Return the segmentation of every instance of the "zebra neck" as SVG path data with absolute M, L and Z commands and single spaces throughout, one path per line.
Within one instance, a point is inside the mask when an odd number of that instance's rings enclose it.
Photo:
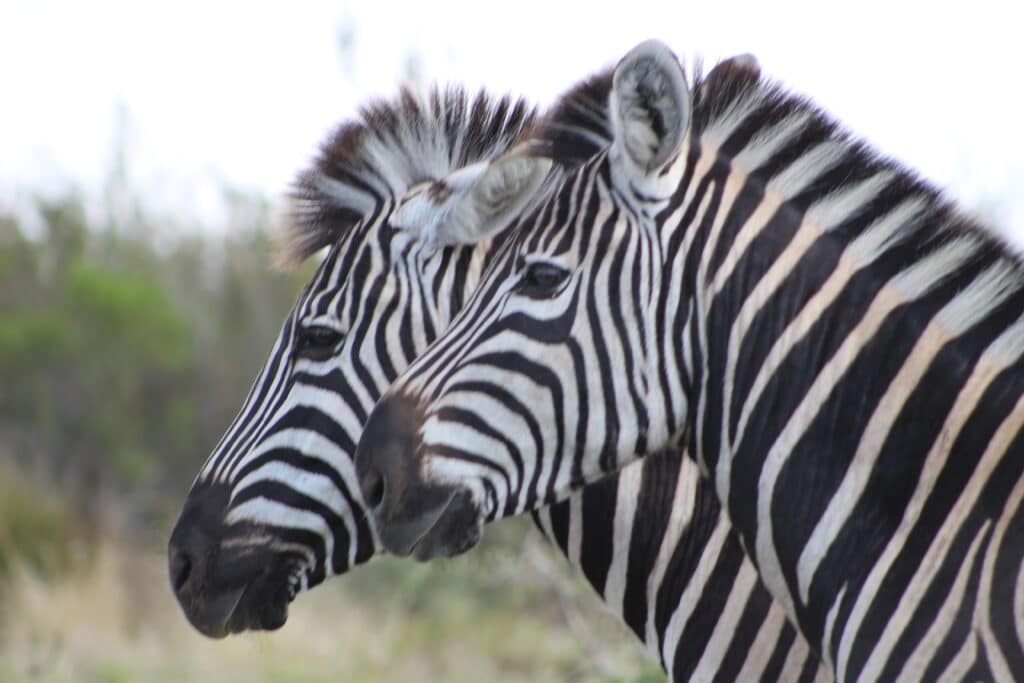
M 853 638 L 870 633 L 868 609 L 887 609 L 873 603 L 876 586 L 902 572 L 911 577 L 924 557 L 898 558 L 894 554 L 910 534 L 933 535 L 939 531 L 905 516 L 925 504 L 938 505 L 932 486 L 940 469 L 955 461 L 958 480 L 944 483 L 952 492 L 967 489 L 999 463 L 1000 452 L 957 437 L 971 424 L 1022 434 L 1024 415 L 1018 402 L 1024 391 L 1024 274 L 1017 260 L 989 234 L 972 225 L 932 191 L 890 164 L 849 164 L 835 176 L 812 149 L 773 175 L 750 172 L 737 161 L 708 151 L 691 156 L 691 173 L 667 229 L 681 244 L 673 261 L 678 281 L 691 295 L 692 318 L 679 343 L 691 351 L 693 385 L 689 404 L 692 448 L 769 590 L 830 665 L 842 670 L 850 661 Z M 1001 492 L 989 503 L 1001 510 L 1006 498 Z
M 674 681 L 707 680 L 710 671 L 733 670 L 731 680 L 802 680 L 817 671 L 820 678 L 828 678 L 818 659 L 758 581 L 755 567 L 746 557 L 709 483 L 700 476 L 695 464 L 681 452 L 666 452 L 652 455 L 623 469 L 619 474 L 591 484 L 567 499 L 532 513 L 538 527 L 600 595 L 609 611 L 631 629 Z

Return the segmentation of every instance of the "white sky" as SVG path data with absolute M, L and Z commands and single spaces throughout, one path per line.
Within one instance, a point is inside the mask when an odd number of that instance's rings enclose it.
M 279 197 L 297 170 L 309 161 L 321 137 L 369 96 L 394 93 L 413 54 L 424 78 L 523 94 L 543 104 L 582 77 L 614 61 L 642 39 L 661 37 L 685 59 L 700 54 L 706 61 L 746 51 L 757 56 L 766 72 L 811 97 L 880 149 L 907 162 L 971 206 L 993 207 L 1002 226 L 1024 237 L 1024 197 L 1017 190 L 1024 180 L 1024 51 L 1019 4 L 1007 1 L 941 2 L 765 2 L 620 0 L 604 3 L 422 1 L 406 3 L 366 0 L 362 2 L 149 2 L 9 0 L 0 4 L 0 210 L 39 188 L 52 191 L 73 183 L 97 194 L 110 170 L 119 109 L 131 155 L 130 174 L 152 203 L 188 218 L 215 220 L 222 183 Z M 343 58 L 340 35 L 352 35 L 350 57 Z

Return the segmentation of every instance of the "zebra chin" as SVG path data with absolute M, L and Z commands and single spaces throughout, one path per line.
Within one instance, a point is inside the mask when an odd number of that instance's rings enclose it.
M 441 487 L 434 493 L 423 492 L 426 500 L 441 498 L 441 504 L 424 506 L 411 499 L 407 509 L 391 517 L 375 514 L 375 519 L 383 545 L 388 552 L 401 556 L 410 556 L 419 561 L 427 561 L 440 557 L 451 557 L 468 551 L 480 541 L 482 534 L 482 517 L 467 491 L 452 490 L 447 487 Z
M 198 485 L 192 489 L 168 543 L 168 565 L 171 587 L 188 621 L 201 633 L 214 639 L 249 630 L 274 630 L 286 624 L 289 605 L 299 590 L 302 580 L 303 563 L 293 554 L 277 551 L 260 530 L 223 523 L 231 488 L 219 485 Z

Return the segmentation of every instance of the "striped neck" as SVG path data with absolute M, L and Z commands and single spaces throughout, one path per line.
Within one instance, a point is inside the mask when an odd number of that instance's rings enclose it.
M 957 462 L 965 474 L 956 486 L 965 487 L 984 470 L 986 453 L 955 441 L 973 414 L 1021 421 L 1015 398 L 1024 393 L 1024 378 L 1012 369 L 1024 353 L 1024 274 L 1017 259 L 990 233 L 972 223 L 938 193 L 903 168 L 866 150 L 805 103 L 794 101 L 785 115 L 757 128 L 755 108 L 734 117 L 736 128 L 703 135 L 691 153 L 677 195 L 659 215 L 666 252 L 666 283 L 687 283 L 693 315 L 679 342 L 693 371 L 689 409 L 690 445 L 771 592 L 838 673 L 885 663 L 886 654 L 857 652 L 851 644 L 881 608 L 872 592 L 885 584 L 902 542 L 920 529 L 911 517 L 936 496 L 932 488 L 944 463 Z M 1012 371 L 1016 377 L 996 395 L 993 385 Z M 898 456 L 898 473 L 887 460 Z

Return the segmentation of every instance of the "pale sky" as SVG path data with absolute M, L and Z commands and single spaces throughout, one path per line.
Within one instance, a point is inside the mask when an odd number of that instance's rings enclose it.
M 700 55 L 708 62 L 743 51 L 756 55 L 766 73 L 812 98 L 879 149 L 910 164 L 970 207 L 994 207 L 1002 227 L 1024 238 L 1024 90 L 1024 52 L 1018 3 L 1003 1 L 943 2 L 651 2 L 640 0 L 575 4 L 548 2 L 297 2 L 282 3 L 186 1 L 171 3 L 94 1 L 17 0 L 0 3 L 0 210 L 39 189 L 51 192 L 75 183 L 88 194 L 98 193 L 111 167 L 117 119 L 128 141 L 130 177 L 161 210 L 216 223 L 222 183 L 279 197 L 328 131 L 370 96 L 393 94 L 413 61 L 424 80 L 454 81 L 527 96 L 543 104 L 584 76 L 616 60 L 636 43 L 653 36 L 666 41 L 685 61 Z

